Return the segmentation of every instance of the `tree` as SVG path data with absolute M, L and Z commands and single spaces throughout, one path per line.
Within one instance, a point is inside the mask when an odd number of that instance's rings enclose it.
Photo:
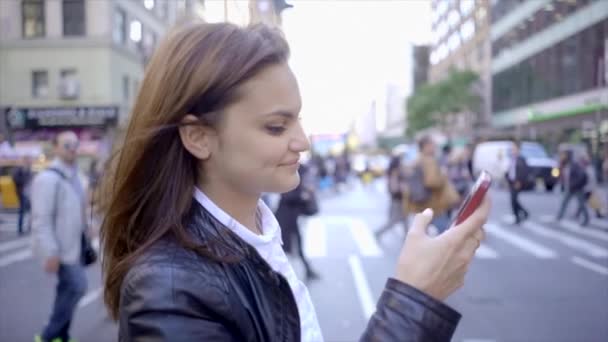
M 478 112 L 480 97 L 474 87 L 480 77 L 474 72 L 469 70 L 461 71 L 451 70 L 449 76 L 444 80 L 437 83 L 425 85 L 421 87 L 411 96 L 407 100 L 406 106 L 407 110 L 408 134 L 409 135 L 421 130 L 438 125 L 445 129 L 444 124 L 446 117 L 450 114 L 466 111 Z

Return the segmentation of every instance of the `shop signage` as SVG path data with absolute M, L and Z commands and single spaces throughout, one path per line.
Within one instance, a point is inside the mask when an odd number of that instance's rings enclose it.
M 99 127 L 115 125 L 118 119 L 118 106 L 88 106 L 86 107 L 65 107 L 31 108 L 15 107 L 5 109 L 6 121 L 8 126 L 13 129 L 30 129 L 56 127 L 86 127 L 95 126 Z

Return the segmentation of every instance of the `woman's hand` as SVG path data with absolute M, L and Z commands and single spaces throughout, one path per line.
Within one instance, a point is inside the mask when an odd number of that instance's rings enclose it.
M 486 196 L 479 208 L 466 220 L 462 224 L 452 227 L 439 236 L 431 237 L 427 235 L 426 230 L 433 217 L 432 210 L 428 209 L 416 216 L 407 236 L 405 243 L 399 256 L 396 273 L 396 279 L 408 284 L 439 300 L 444 300 L 463 285 L 465 275 L 477 249 L 484 237 L 483 226 L 487 220 L 491 206 L 490 196 Z

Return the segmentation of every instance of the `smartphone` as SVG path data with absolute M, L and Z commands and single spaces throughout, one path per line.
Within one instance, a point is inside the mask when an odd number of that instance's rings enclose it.
M 466 220 L 480 205 L 487 192 L 491 185 L 492 179 L 490 174 L 486 171 L 482 171 L 469 193 L 466 197 L 459 210 L 451 226 L 454 226 L 459 224 Z

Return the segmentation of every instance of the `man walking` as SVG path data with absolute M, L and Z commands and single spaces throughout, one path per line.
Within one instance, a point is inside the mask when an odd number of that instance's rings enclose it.
M 515 142 L 511 150 L 511 157 L 509 167 L 506 176 L 508 185 L 509 185 L 511 205 L 514 217 L 515 217 L 515 224 L 519 225 L 521 222 L 529 217 L 529 213 L 521 204 L 519 200 L 519 194 L 522 190 L 525 184 L 527 177 L 527 165 L 525 159 L 520 154 L 520 147 L 518 142 Z
M 29 187 L 32 176 L 32 161 L 30 155 L 23 158 L 23 166 L 17 167 L 12 176 L 16 189 L 17 194 L 19 201 L 18 224 L 17 231 L 20 236 L 24 233 L 23 225 L 24 217 L 30 210 L 30 200 L 27 189 Z
M 577 216 L 582 214 L 583 218 L 582 225 L 586 227 L 589 223 L 589 214 L 586 207 L 586 199 L 584 191 L 585 186 L 588 180 L 585 170 L 578 162 L 574 161 L 572 151 L 562 151 L 560 154 L 560 160 L 562 168 L 561 174 L 562 176 L 562 183 L 565 193 L 556 220 L 560 221 L 563 217 L 569 203 L 572 198 L 576 198 L 578 202 Z
M 45 271 L 51 274 L 56 274 L 58 279 L 55 298 L 50 319 L 41 336 L 36 336 L 36 341 L 69 341 L 69 329 L 78 302 L 85 293 L 87 284 L 84 268 L 81 262 L 82 238 L 85 228 L 85 192 L 81 180 L 76 160 L 79 143 L 77 136 L 72 132 L 63 132 L 57 136 L 53 143 L 56 157 L 49 169 L 43 171 L 35 177 L 32 186 L 32 224 L 35 253 L 42 259 Z

